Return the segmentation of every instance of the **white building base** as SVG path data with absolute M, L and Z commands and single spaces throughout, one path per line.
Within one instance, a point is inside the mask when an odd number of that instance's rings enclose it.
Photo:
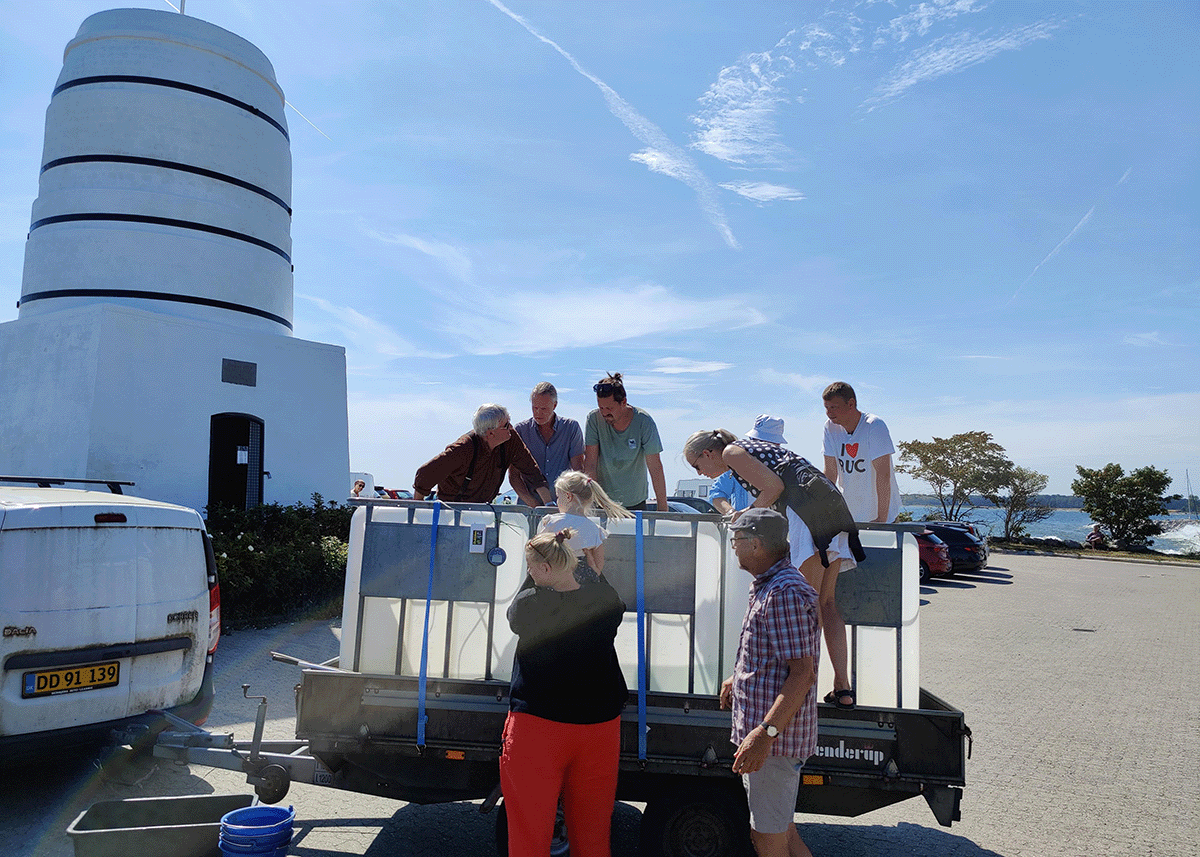
M 204 510 L 211 499 L 225 497 L 241 508 L 259 502 L 307 502 L 314 491 L 339 502 L 346 498 L 349 467 L 345 353 L 344 348 L 115 305 L 97 304 L 29 317 L 0 325 L 0 474 L 127 480 L 137 483 L 128 493 Z

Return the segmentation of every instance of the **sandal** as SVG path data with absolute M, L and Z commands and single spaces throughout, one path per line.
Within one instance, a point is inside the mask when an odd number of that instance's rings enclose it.
M 833 690 L 824 697 L 824 702 L 835 705 L 838 709 L 845 710 L 850 710 L 856 708 L 856 696 L 854 691 L 850 689 Z

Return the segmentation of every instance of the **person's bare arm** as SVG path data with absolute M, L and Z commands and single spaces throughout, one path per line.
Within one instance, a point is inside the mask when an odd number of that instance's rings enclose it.
M 572 457 L 571 456 L 569 463 L 570 469 L 586 473 L 585 466 L 586 453 L 581 453 Z
M 873 460 L 872 465 L 874 471 L 877 500 L 877 515 L 874 522 L 881 523 L 887 523 L 891 496 L 891 477 L 892 467 L 890 454 L 886 454 Z
M 585 446 L 583 472 L 592 479 L 598 481 L 598 476 L 597 472 L 599 448 L 598 445 Z
M 511 486 L 516 493 L 522 504 L 532 508 L 538 505 L 537 499 L 528 489 L 524 481 L 521 477 L 520 472 L 516 467 L 510 466 L 508 472 L 508 478 Z
M 837 484 L 838 476 L 838 465 L 836 457 L 824 455 L 824 475 L 832 482 Z
M 585 556 L 590 567 L 599 574 L 602 572 L 605 562 L 605 551 L 604 544 L 602 543 L 594 547 L 584 549 Z
M 645 461 L 657 503 L 657 511 L 664 512 L 669 511 L 666 487 L 665 476 L 660 454 L 646 454 Z

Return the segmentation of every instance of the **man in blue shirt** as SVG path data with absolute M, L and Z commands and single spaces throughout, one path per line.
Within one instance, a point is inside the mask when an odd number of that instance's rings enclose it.
M 582 429 L 577 421 L 556 415 L 555 411 L 558 401 L 556 388 L 549 382 L 543 381 L 536 385 L 531 394 L 532 417 L 516 424 L 513 428 L 523 441 L 546 478 L 551 495 L 551 505 L 556 501 L 555 481 L 561 473 L 567 470 L 582 470 L 584 463 L 584 443 Z M 537 494 L 525 481 L 521 473 L 514 468 L 509 469 L 509 481 L 522 503 L 533 508 L 539 505 Z

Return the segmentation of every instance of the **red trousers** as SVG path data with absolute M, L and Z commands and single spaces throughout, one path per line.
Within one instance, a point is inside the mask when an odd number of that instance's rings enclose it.
M 549 854 L 558 799 L 561 794 L 572 857 L 610 857 L 610 827 L 616 792 L 620 744 L 620 717 L 598 724 L 559 723 L 520 712 L 509 712 L 504 728 L 500 772 L 508 823 L 509 857 L 545 857 Z

